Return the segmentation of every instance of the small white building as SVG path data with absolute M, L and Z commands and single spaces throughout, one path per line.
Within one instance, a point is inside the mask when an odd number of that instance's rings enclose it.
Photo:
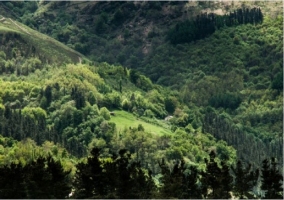
M 168 116 L 163 120 L 168 121 L 174 117 L 170 115 Z

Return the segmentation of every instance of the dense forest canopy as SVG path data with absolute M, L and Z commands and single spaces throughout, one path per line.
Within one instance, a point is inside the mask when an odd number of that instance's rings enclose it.
M 192 198 L 196 199 L 229 198 L 283 198 L 283 9 L 281 2 L 222 2 L 205 1 L 173 2 L 135 2 L 14 1 L 0 3 L 0 198 Z

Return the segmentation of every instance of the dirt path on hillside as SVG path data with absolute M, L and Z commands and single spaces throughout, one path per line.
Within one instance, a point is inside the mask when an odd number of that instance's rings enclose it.
M 13 23 L 19 28 L 26 33 L 30 35 L 31 35 L 27 30 L 20 26 L 15 22 L 11 19 L 9 18 L 12 23 Z

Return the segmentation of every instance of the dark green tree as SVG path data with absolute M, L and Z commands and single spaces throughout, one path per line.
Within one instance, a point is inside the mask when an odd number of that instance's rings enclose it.
M 179 198 L 188 199 L 200 199 L 202 198 L 201 191 L 198 185 L 198 179 L 199 173 L 196 167 L 195 166 L 191 166 L 187 169 L 183 163 L 183 161 L 181 165 L 181 166 L 183 170 L 183 177 L 182 192 Z
M 104 194 L 104 189 L 105 185 L 103 183 L 103 169 L 101 165 L 102 164 L 99 158 L 100 154 L 100 150 L 97 148 L 93 148 L 91 152 L 91 157 L 88 157 L 87 162 L 88 163 L 81 162 L 76 165 L 77 170 L 74 179 L 73 184 L 74 190 L 75 188 L 74 198 L 78 198 L 82 199 L 85 198 L 103 198 Z
M 221 163 L 222 170 L 221 168 L 220 187 L 220 192 L 219 190 L 220 195 L 220 198 L 223 199 L 230 199 L 231 197 L 231 192 L 233 188 L 233 178 L 230 173 L 230 168 L 223 160 Z
M 159 165 L 161 169 L 162 178 L 161 179 L 162 186 L 159 190 L 159 198 L 178 198 L 177 195 L 181 192 L 182 184 L 182 176 L 177 164 L 175 164 L 173 171 L 172 173 L 169 168 L 166 164 L 164 159 L 162 159 L 162 160 L 159 164 Z
M 80 109 L 84 107 L 85 105 L 85 97 L 82 91 L 78 90 L 78 88 L 76 87 L 74 88 L 72 88 L 71 95 L 72 99 L 76 100 L 75 101 L 75 105 L 77 109 Z
M 122 92 L 122 79 L 120 77 L 119 82 L 119 90 L 121 94 Z
M 47 85 L 44 91 L 44 95 L 46 99 L 46 103 L 48 107 L 49 106 L 52 100 L 52 88 L 49 84 L 48 87 Z
M 177 106 L 177 102 L 178 102 L 176 98 L 172 97 L 169 97 L 165 99 L 165 107 L 166 111 L 172 114 L 172 112 L 173 114 Z
M 283 72 L 281 72 L 277 74 L 273 80 L 271 84 L 271 88 L 274 89 L 279 90 L 279 91 L 283 90 Z
M 156 186 L 152 178 L 152 172 L 148 170 L 148 172 L 145 172 L 141 166 L 139 162 L 135 162 L 131 165 L 132 177 L 133 181 L 132 181 L 134 185 L 133 186 L 132 193 L 134 194 L 131 196 L 142 199 L 146 199 L 153 198 L 153 195 L 156 191 Z
M 59 161 L 55 161 L 50 155 L 47 158 L 43 157 L 39 157 L 34 161 L 28 164 L 24 168 L 24 173 L 26 188 L 26 193 L 28 198 L 47 199 L 47 198 L 58 199 L 66 198 L 71 191 L 70 179 L 69 175 L 71 171 L 64 171 L 63 167 Z
M 188 168 L 186 167 L 184 159 L 180 162 L 176 162 L 172 170 L 170 170 L 168 166 L 165 163 L 163 159 L 161 163 L 159 163 L 163 177 L 162 177 L 161 181 L 163 185 L 160 189 L 159 193 L 159 197 L 162 198 L 173 198 L 186 199 L 193 198 L 195 199 L 202 198 L 200 189 L 199 188 L 197 184 L 199 174 L 196 168 L 197 167 L 191 166 Z
M 21 163 L 17 164 L 13 163 L 10 165 L 5 165 L 0 168 L 0 198 L 9 199 L 45 199 L 49 198 L 54 199 L 61 199 L 66 198 L 71 191 L 71 187 L 69 175 L 71 171 L 64 171 L 62 166 L 60 162 L 56 161 L 49 155 L 48 158 L 40 157 L 30 163 L 28 163 L 23 167 Z
M 48 198 L 60 199 L 62 199 L 67 198 L 71 190 L 71 179 L 70 174 L 71 170 L 67 171 L 65 171 L 60 161 L 55 161 L 50 154 L 47 158 L 47 168 L 46 166 L 47 173 L 51 175 L 51 179 L 49 185 L 49 189 L 50 197 Z
M 114 156 L 114 162 L 110 165 L 112 165 L 111 170 L 106 170 L 107 177 L 111 176 L 111 177 L 116 179 L 116 184 L 113 191 L 111 192 L 115 197 L 125 199 L 142 199 L 151 198 L 153 192 L 155 191 L 156 187 L 153 181 L 150 171 L 146 172 L 143 170 L 139 162 L 132 161 L 131 154 L 127 152 L 127 150 L 123 149 L 119 151 L 119 157 Z M 115 170 L 117 172 L 112 174 Z M 114 177 L 115 174 L 118 176 Z
M 201 181 L 202 187 L 201 185 L 201 190 L 203 198 L 209 198 L 213 199 L 217 198 L 222 198 L 220 192 L 221 181 L 220 177 L 221 173 L 222 172 L 217 163 L 215 160 L 216 156 L 216 153 L 213 151 L 211 151 L 209 155 L 210 157 L 210 159 L 205 159 L 206 167 L 206 171 L 201 173 L 202 176 Z
M 130 79 L 132 83 L 136 84 L 138 79 L 139 79 L 139 74 L 137 70 L 133 69 L 131 69 L 130 72 Z
M 266 159 L 262 161 L 262 166 L 261 173 L 262 171 L 261 179 L 262 177 L 261 184 L 262 182 L 261 189 L 265 191 L 265 199 L 283 199 L 283 190 L 282 186 L 283 178 L 282 174 L 280 173 L 278 167 L 277 168 L 278 163 L 277 163 L 275 158 L 271 158 L 271 160 Z
M 127 153 L 127 150 L 124 149 L 119 151 L 119 156 L 114 154 L 111 160 L 104 160 L 101 158 L 99 158 L 100 154 L 98 148 L 94 148 L 91 152 L 92 156 L 88 158 L 87 163 L 80 163 L 77 165 L 77 169 L 73 183 L 75 191 L 74 198 L 110 198 L 133 199 L 150 198 L 152 193 L 156 188 L 154 183 L 150 172 L 145 173 L 141 166 L 139 162 L 133 162 L 131 159 L 131 154 Z
M 12 163 L 10 166 L 6 165 L 0 167 L 0 198 L 3 199 L 20 199 L 29 198 L 26 193 L 25 180 L 24 174 L 23 171 L 23 165 L 19 164 Z
M 259 170 L 252 170 L 252 166 L 250 163 L 245 169 L 241 161 L 238 161 L 236 166 L 235 168 L 233 167 L 231 168 L 235 176 L 234 181 L 233 192 L 235 196 L 241 198 L 239 199 L 249 198 L 253 198 L 253 196 L 251 192 L 253 188 L 256 184 L 259 176 Z

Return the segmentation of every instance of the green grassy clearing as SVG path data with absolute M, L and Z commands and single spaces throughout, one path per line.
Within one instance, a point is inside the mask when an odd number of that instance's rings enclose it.
M 111 116 L 111 120 L 110 121 L 115 123 L 118 131 L 122 131 L 125 127 L 138 127 L 139 123 L 140 124 L 145 128 L 145 131 L 155 134 L 161 135 L 164 134 L 170 134 L 171 132 L 170 130 L 153 124 L 148 123 L 144 121 L 125 111 L 114 110 L 115 116 Z
M 11 29 L 0 24 L 0 33 L 11 32 L 15 32 L 20 33 L 18 31 L 14 30 Z

